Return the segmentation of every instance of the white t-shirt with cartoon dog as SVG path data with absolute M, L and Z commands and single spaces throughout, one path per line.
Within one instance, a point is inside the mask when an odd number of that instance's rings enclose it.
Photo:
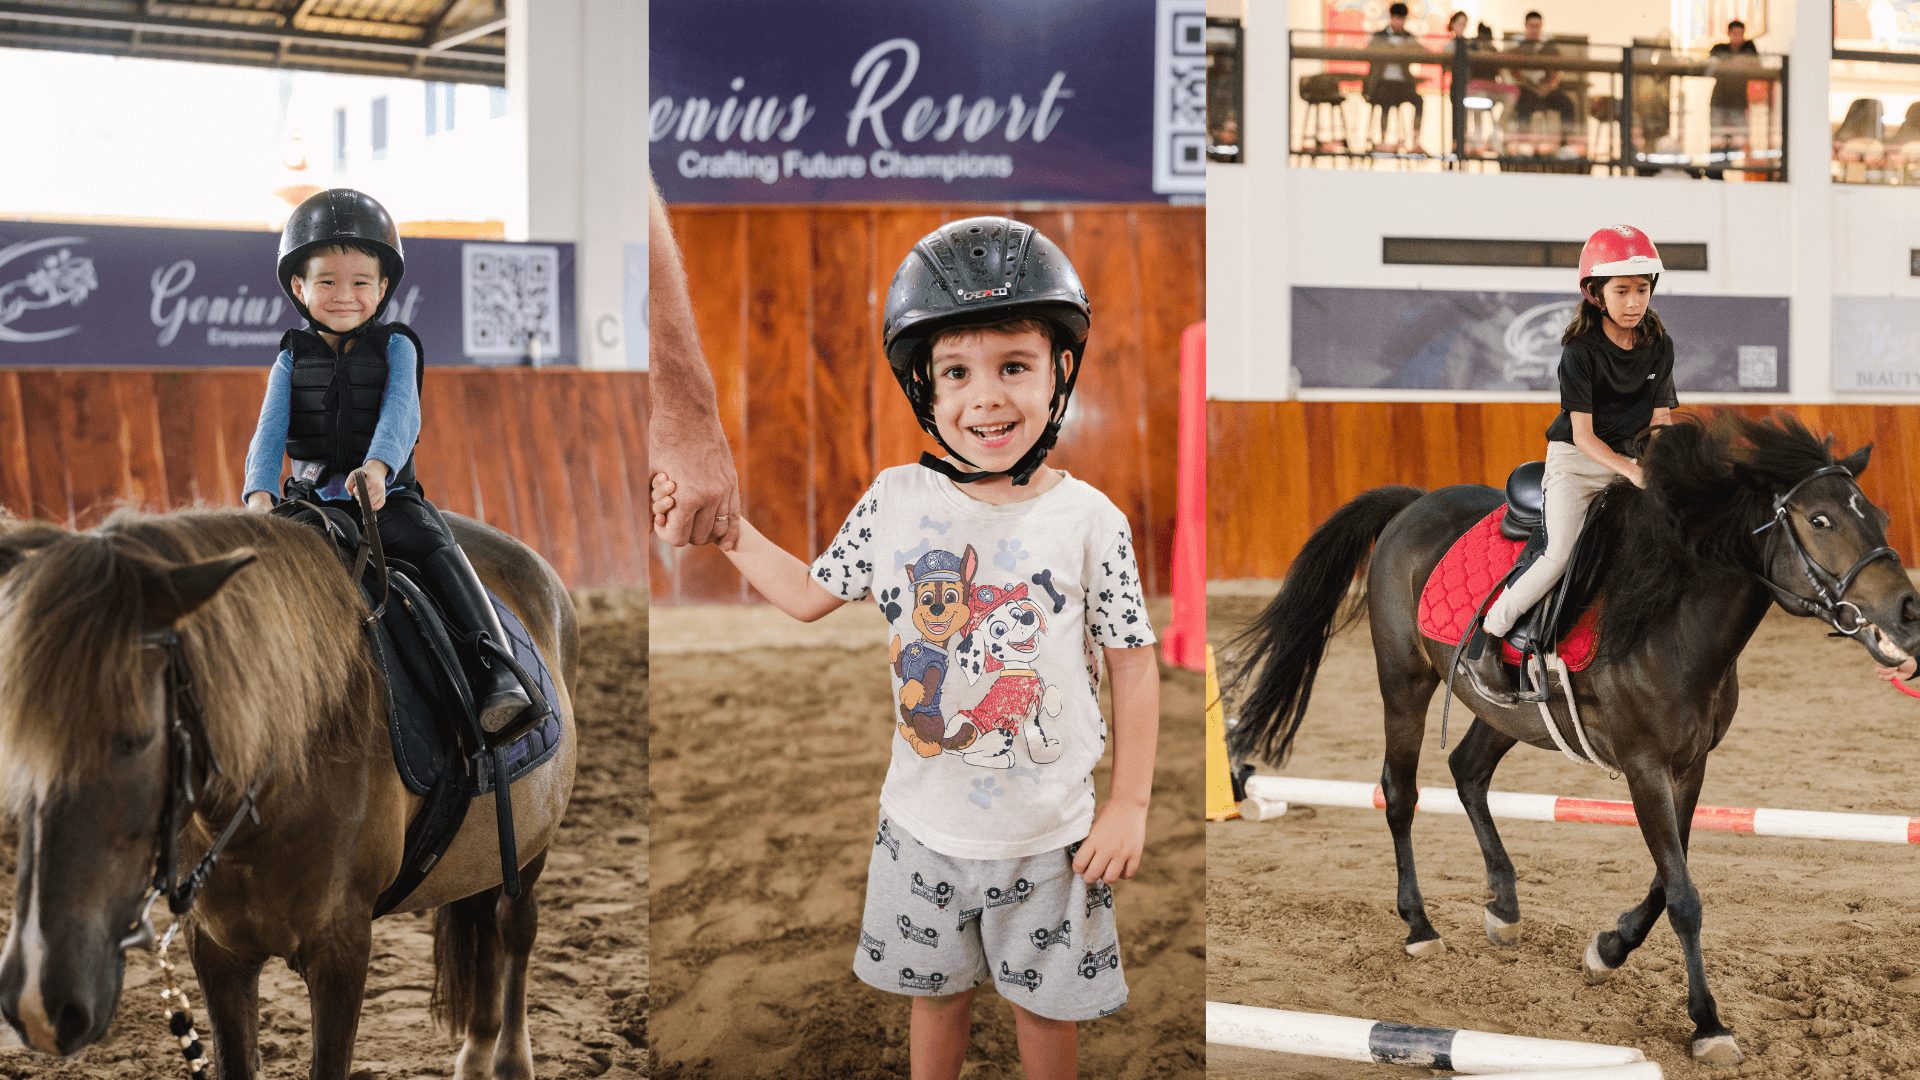
M 1060 849 L 1087 836 L 1094 813 L 1093 769 L 1104 753 L 1108 729 L 1097 700 L 1101 648 L 1147 647 L 1153 642 L 1127 518 L 1097 489 L 1068 475 L 1035 499 L 1001 505 L 980 502 L 931 469 L 911 464 L 882 471 L 811 569 L 819 584 L 849 602 L 871 595 L 889 624 L 894 700 L 888 723 L 893 758 L 881 794 L 881 807 L 924 844 L 952 858 L 1010 859 Z

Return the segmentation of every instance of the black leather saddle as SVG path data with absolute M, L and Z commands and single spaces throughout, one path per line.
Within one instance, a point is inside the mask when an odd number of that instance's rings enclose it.
M 473 797 L 495 792 L 503 875 L 510 896 L 519 892 L 511 812 L 511 785 L 555 756 L 564 728 L 551 702 L 555 696 L 551 673 L 517 614 L 489 593 L 508 638 L 489 659 L 509 664 L 533 702 L 511 725 L 490 735 L 479 726 L 472 687 L 478 656 L 452 633 L 437 603 L 416 583 L 421 575 L 407 563 L 374 555 L 358 582 L 371 612 L 365 627 L 368 643 L 387 683 L 388 725 L 397 770 L 408 790 L 424 799 L 407 830 L 401 874 L 377 900 L 375 918 L 391 911 L 424 881 L 459 830 Z M 305 501 L 288 501 L 275 512 L 317 529 L 331 541 L 348 567 L 360 565 L 362 525 L 343 509 Z

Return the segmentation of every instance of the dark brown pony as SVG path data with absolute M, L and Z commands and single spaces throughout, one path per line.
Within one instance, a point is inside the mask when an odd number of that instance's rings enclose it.
M 1829 445 L 1789 418 L 1765 422 L 1724 415 L 1705 423 L 1688 419 L 1663 430 L 1645 452 L 1646 491 L 1618 481 L 1587 527 L 1593 539 L 1568 571 L 1600 609 L 1601 654 L 1593 665 L 1572 679 L 1579 714 L 1601 761 L 1624 774 L 1656 872 L 1647 897 L 1592 940 L 1583 962 L 1588 981 L 1601 982 L 1625 962 L 1665 912 L 1684 949 L 1694 1058 L 1718 1065 L 1740 1061 L 1741 1054 L 1708 989 L 1700 941 L 1702 902 L 1688 870 L 1687 845 L 1708 755 L 1728 732 L 1738 699 L 1737 658 L 1775 600 L 1793 615 L 1817 615 L 1888 665 L 1920 650 L 1920 601 L 1884 538 L 1885 513 L 1866 500 L 1854 480 L 1867 466 L 1868 449 L 1836 462 Z M 1427 639 L 1417 630 L 1416 609 L 1424 583 L 1454 541 L 1503 502 L 1500 493 L 1483 486 L 1453 486 L 1429 493 L 1406 487 L 1374 489 L 1342 507 L 1309 538 L 1278 596 L 1241 637 L 1242 717 L 1229 739 L 1235 757 L 1282 763 L 1305 713 L 1315 675 L 1355 574 L 1367 566 L 1365 598 L 1386 714 L 1386 754 L 1381 780 L 1398 870 L 1398 910 L 1409 929 L 1404 948 L 1415 957 L 1442 952 L 1441 937 L 1428 918 L 1415 874 L 1411 828 L 1418 796 L 1415 781 L 1430 700 L 1451 669 L 1456 643 Z M 1519 742 L 1552 750 L 1556 744 L 1531 703 L 1502 707 L 1481 699 L 1462 678 L 1453 687 L 1476 717 L 1448 759 L 1459 795 L 1482 849 L 1489 889 L 1485 929 L 1496 945 L 1518 941 L 1520 913 L 1514 868 L 1489 812 L 1488 793 L 1497 763 Z M 1556 725 L 1567 726 L 1566 708 L 1555 703 Z
M 405 826 L 419 802 L 398 778 L 387 733 L 384 683 L 361 634 L 365 607 L 336 556 L 313 530 L 276 517 L 240 511 L 196 510 L 154 517 L 123 511 L 88 533 L 35 524 L 0 524 L 0 781 L 22 826 L 16 906 L 0 967 L 0 1013 L 33 1049 L 70 1055 L 102 1037 L 118 1005 L 125 941 L 153 875 L 169 787 L 165 651 L 150 642 L 174 629 L 220 774 L 193 762 L 202 795 L 174 838 L 189 868 L 257 784 L 258 825 L 243 820 L 190 914 L 190 949 L 221 1078 L 247 1080 L 257 1075 L 258 979 L 267 959 L 282 958 L 307 982 L 314 1025 L 311 1078 L 347 1080 L 361 1010 L 375 899 L 399 873 Z M 446 855 L 398 911 L 435 909 L 436 1013 L 465 1038 L 454 1073 L 465 1080 L 532 1076 L 525 977 L 538 919 L 534 887 L 572 789 L 576 742 L 568 691 L 578 658 L 574 608 L 556 573 L 529 548 L 480 522 L 447 515 L 485 583 L 519 615 L 552 669 L 563 733 L 558 754 L 515 786 L 512 805 L 523 893 L 504 898 L 492 795 L 477 799 Z

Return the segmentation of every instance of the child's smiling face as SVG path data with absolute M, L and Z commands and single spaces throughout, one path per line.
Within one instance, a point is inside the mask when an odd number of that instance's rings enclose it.
M 1050 336 L 1040 330 L 986 328 L 952 332 L 937 339 L 931 349 L 932 411 L 940 436 L 949 448 L 985 472 L 1003 472 L 1012 468 L 1040 437 L 1050 419 L 1054 381 Z
M 353 249 L 330 248 L 317 250 L 308 259 L 305 275 L 292 278 L 293 293 L 309 310 L 315 323 L 338 334 L 351 331 L 371 318 L 385 294 L 389 281 L 382 275 L 380 262 L 373 254 Z

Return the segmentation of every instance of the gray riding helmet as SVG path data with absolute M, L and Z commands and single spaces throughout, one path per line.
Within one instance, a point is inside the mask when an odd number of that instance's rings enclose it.
M 949 328 L 988 325 L 1026 317 L 1042 319 L 1051 329 L 1055 381 L 1050 422 L 1032 448 L 1007 472 L 1017 485 L 1026 483 L 1055 443 L 1080 367 L 1090 328 L 1090 304 L 1075 268 L 1058 246 L 1032 226 L 1005 217 L 985 216 L 950 221 L 922 238 L 898 268 L 889 287 L 883 314 L 883 343 L 891 368 L 923 429 L 958 460 L 972 466 L 940 438 L 932 413 L 932 386 L 928 364 L 931 336 Z M 1065 369 L 1059 357 L 1061 350 L 1073 356 L 1072 369 Z M 980 479 L 1000 473 L 971 473 L 966 479 Z

